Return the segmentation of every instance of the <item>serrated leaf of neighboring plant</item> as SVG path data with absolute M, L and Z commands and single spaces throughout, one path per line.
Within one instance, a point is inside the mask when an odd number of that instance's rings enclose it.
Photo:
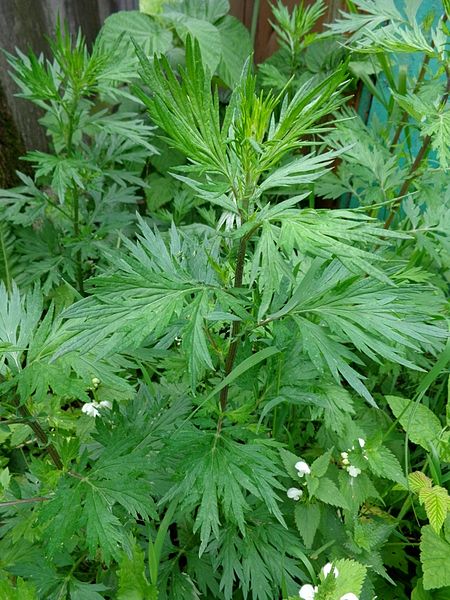
M 431 488 L 423 487 L 419 493 L 419 501 L 424 505 L 430 524 L 437 533 L 439 533 L 446 518 L 450 505 L 450 498 L 446 489 L 439 486 L 435 486 Z
M 408 475 L 408 480 L 411 491 L 415 493 L 419 493 L 423 488 L 432 488 L 432 482 L 423 472 L 416 471 Z

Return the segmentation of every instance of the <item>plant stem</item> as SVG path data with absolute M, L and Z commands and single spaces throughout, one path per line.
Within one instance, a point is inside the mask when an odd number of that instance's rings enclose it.
M 73 213 L 73 226 L 74 234 L 75 238 L 79 238 L 79 200 L 78 191 L 74 186 L 72 189 Z M 84 295 L 84 284 L 82 262 L 81 249 L 76 252 L 76 275 L 78 291 L 79 291 L 81 295 Z
M 6 289 L 9 294 L 12 290 L 12 283 L 11 274 L 9 268 L 9 263 L 6 249 L 5 236 L 6 227 L 4 231 L 0 223 L 0 242 L 1 252 L 3 256 L 3 260 L 5 268 L 5 279 Z
M 412 182 L 417 177 L 417 172 L 423 160 L 428 153 L 431 143 L 431 138 L 428 134 L 424 139 L 421 147 L 400 190 L 398 198 L 394 205 L 393 205 L 384 225 L 385 230 L 389 228 L 401 204 L 402 199 L 407 193 Z M 441 111 L 447 103 L 450 93 L 450 67 L 446 65 L 446 88 L 441 100 L 440 105 Z
M 399 124 L 395 133 L 392 141 L 390 147 L 391 153 L 397 144 L 401 134 L 406 124 L 406 120 L 408 116 L 408 111 L 404 110 L 401 115 Z M 430 55 L 425 55 L 416 83 L 412 92 L 413 95 L 417 94 L 426 73 L 427 67 L 430 61 Z
M 74 123 L 77 106 L 80 98 L 76 92 L 74 98 L 68 109 L 66 109 L 68 117 L 67 146 L 67 153 L 68 157 L 73 157 L 73 145 Z M 75 184 L 71 188 L 73 212 L 72 218 L 74 237 L 78 240 L 80 231 L 79 226 L 79 199 L 78 190 Z M 84 286 L 82 262 L 81 250 L 78 250 L 75 255 L 76 269 L 76 277 L 78 290 L 82 296 L 84 294 Z
M 255 44 L 255 43 L 259 17 L 260 9 L 260 0 L 254 0 L 252 15 L 251 28 L 251 37 L 253 48 Z
M 234 321 L 231 330 L 231 342 L 225 361 L 225 377 L 229 375 L 232 371 L 237 352 L 239 341 L 238 335 L 239 336 L 241 325 L 241 321 Z M 234 287 L 238 288 L 242 286 L 244 266 L 248 239 L 249 239 L 249 234 L 248 234 L 241 238 L 238 251 L 234 282 Z M 227 385 L 220 391 L 220 406 L 222 413 L 218 422 L 217 433 L 220 433 L 222 426 L 223 418 L 223 414 L 226 408 L 229 390 L 229 386 Z
M 17 499 L 9 501 L 0 502 L 0 508 L 2 508 L 10 506 L 14 506 L 22 504 L 26 504 L 30 503 L 39 502 L 49 501 L 50 499 L 51 498 L 40 496 L 42 497 L 34 497 L 21 499 Z
M 18 406 L 18 410 L 37 437 L 45 447 L 47 452 L 58 470 L 63 470 L 63 464 L 58 452 L 52 443 L 50 443 L 47 435 L 37 420 L 33 417 L 28 409 L 25 405 L 20 405 L 18 400 L 15 401 Z
M 431 58 L 427 53 L 424 57 L 419 74 L 416 81 L 414 88 L 411 95 L 416 95 L 424 79 L 426 72 L 428 66 Z M 395 147 L 406 124 L 406 120 L 408 116 L 407 110 L 404 110 L 401 115 L 399 124 L 392 140 L 390 148 L 391 153 Z M 447 21 L 447 14 L 444 14 L 442 18 L 443 23 Z M 434 41 L 432 41 L 431 46 L 434 50 L 435 46 Z
M 389 229 L 390 226 L 396 214 L 401 203 L 402 198 L 404 197 L 409 189 L 410 185 L 417 175 L 417 171 L 423 159 L 428 152 L 431 141 L 431 136 L 426 136 L 418 153 L 400 190 L 398 199 L 392 207 L 387 219 L 384 224 L 384 229 Z

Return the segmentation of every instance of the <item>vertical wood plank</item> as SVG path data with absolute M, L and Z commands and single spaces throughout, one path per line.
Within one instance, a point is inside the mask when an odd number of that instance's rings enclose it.
M 138 0 L 97 0 L 100 22 L 103 23 L 106 18 L 111 14 L 118 11 L 123 10 L 137 10 L 139 5 Z
M 11 54 L 15 54 L 15 48 L 18 47 L 25 52 L 30 48 L 37 53 L 43 52 L 46 47 L 44 35 L 48 33 L 47 26 L 47 18 L 43 5 L 40 0 L 11 0 L 7 1 L 0 1 L 0 46 Z M 10 109 L 17 127 L 21 134 L 27 148 L 47 149 L 47 142 L 45 134 L 37 122 L 42 113 L 37 107 L 22 99 L 13 97 L 18 88 L 8 74 L 9 67 L 4 54 L 0 52 L 0 84 L 3 89 L 6 102 Z
M 11 114 L 1 87 L 0 85 L 0 187 L 5 188 L 12 187 L 18 183 L 18 179 L 16 175 L 16 170 L 27 170 L 25 166 L 20 164 L 19 157 L 23 155 L 25 151 L 23 141 L 17 129 Z
M 44 5 L 47 17 L 47 26 L 48 32 L 52 35 L 58 22 L 67 23 L 70 33 L 76 35 L 80 27 L 88 45 L 91 45 L 100 27 L 100 22 L 98 6 L 96 1 L 92 0 L 55 0 L 42 0 Z

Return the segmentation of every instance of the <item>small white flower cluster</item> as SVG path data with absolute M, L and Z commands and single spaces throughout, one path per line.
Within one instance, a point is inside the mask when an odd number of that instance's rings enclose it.
M 295 464 L 295 468 L 299 477 L 302 478 L 306 475 L 310 474 L 311 472 L 309 465 L 304 461 L 299 461 Z M 287 489 L 287 494 L 288 498 L 295 500 L 293 501 L 298 501 L 302 497 L 303 493 L 301 489 L 294 487 Z
M 313 586 L 310 584 L 305 584 L 300 588 L 299 593 L 299 597 L 303 600 L 314 600 L 315 595 L 318 591 L 318 586 Z M 339 570 L 335 567 L 333 567 L 332 563 L 327 563 L 322 570 L 323 577 L 326 579 L 331 572 L 336 579 L 339 575 Z M 351 593 L 347 593 L 340 597 L 340 600 L 359 600 L 355 594 L 350 592 Z
M 96 417 L 100 416 L 99 408 L 111 409 L 111 402 L 107 401 L 103 401 L 99 402 L 93 401 L 94 402 L 85 403 L 82 408 L 82 412 L 91 417 Z
M 342 462 L 344 469 L 346 469 L 349 475 L 354 478 L 361 474 L 361 469 L 350 464 L 349 456 L 349 452 L 356 449 L 353 445 L 352 448 L 345 452 L 341 452 Z M 358 438 L 358 444 L 362 450 L 363 456 L 367 461 L 367 455 L 364 449 L 366 441 L 362 438 Z

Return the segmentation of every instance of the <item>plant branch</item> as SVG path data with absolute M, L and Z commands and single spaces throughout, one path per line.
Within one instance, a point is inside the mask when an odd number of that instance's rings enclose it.
M 239 336 L 241 325 L 241 321 L 234 321 L 231 330 L 231 342 L 225 361 L 225 377 L 227 377 L 232 371 L 236 356 L 239 342 Z M 245 259 L 248 240 L 253 230 L 241 238 L 238 251 L 234 281 L 234 287 L 237 288 L 242 286 Z M 227 385 L 221 390 L 219 399 L 221 411 L 217 427 L 217 434 L 219 434 L 221 430 L 223 422 L 223 416 L 228 400 L 229 386 Z
M 418 170 L 423 160 L 428 153 L 432 141 L 431 136 L 427 135 L 424 139 L 421 147 L 400 190 L 397 201 L 395 203 L 392 207 L 388 217 L 385 222 L 384 228 L 388 230 L 401 204 L 402 199 L 406 195 L 413 180 L 416 178 Z M 450 93 L 450 66 L 445 66 L 446 74 L 446 88 L 441 100 L 440 105 L 441 111 L 447 103 Z
M 413 95 L 416 95 L 423 81 L 431 58 L 427 53 L 424 57 L 419 74 L 417 78 L 416 83 L 412 92 Z M 397 144 L 401 134 L 406 124 L 406 122 L 408 115 L 408 111 L 404 110 L 401 115 L 399 124 L 395 133 L 392 141 L 390 147 L 391 153 Z M 447 16 L 445 13 L 442 18 L 443 23 L 447 21 Z M 431 43 L 431 47 L 435 48 L 434 40 Z
M 404 109 L 400 117 L 400 122 L 397 128 L 392 141 L 389 149 L 392 153 L 399 140 L 401 134 L 406 124 L 406 121 L 408 117 L 408 112 Z M 426 73 L 427 67 L 430 61 L 430 57 L 427 53 L 424 58 L 416 83 L 412 92 L 413 95 L 417 94 L 418 91 L 422 83 Z
M 31 414 L 28 408 L 24 405 L 20 405 L 18 400 L 16 400 L 19 412 L 26 421 L 26 422 L 44 446 L 47 452 L 58 470 L 63 470 L 63 464 L 60 456 L 54 445 L 49 440 L 47 435 L 39 423 Z
M 78 191 L 74 186 L 72 189 L 73 215 L 73 226 L 74 234 L 75 238 L 79 238 L 80 229 L 79 228 L 79 198 Z M 84 295 L 84 284 L 82 264 L 81 248 L 76 253 L 76 275 L 78 291 L 79 291 L 81 295 Z
M 51 500 L 51 498 L 40 496 L 36 497 L 20 499 L 19 499 L 8 501 L 0 502 L 0 509 L 6 507 L 37 502 L 42 502 Z

